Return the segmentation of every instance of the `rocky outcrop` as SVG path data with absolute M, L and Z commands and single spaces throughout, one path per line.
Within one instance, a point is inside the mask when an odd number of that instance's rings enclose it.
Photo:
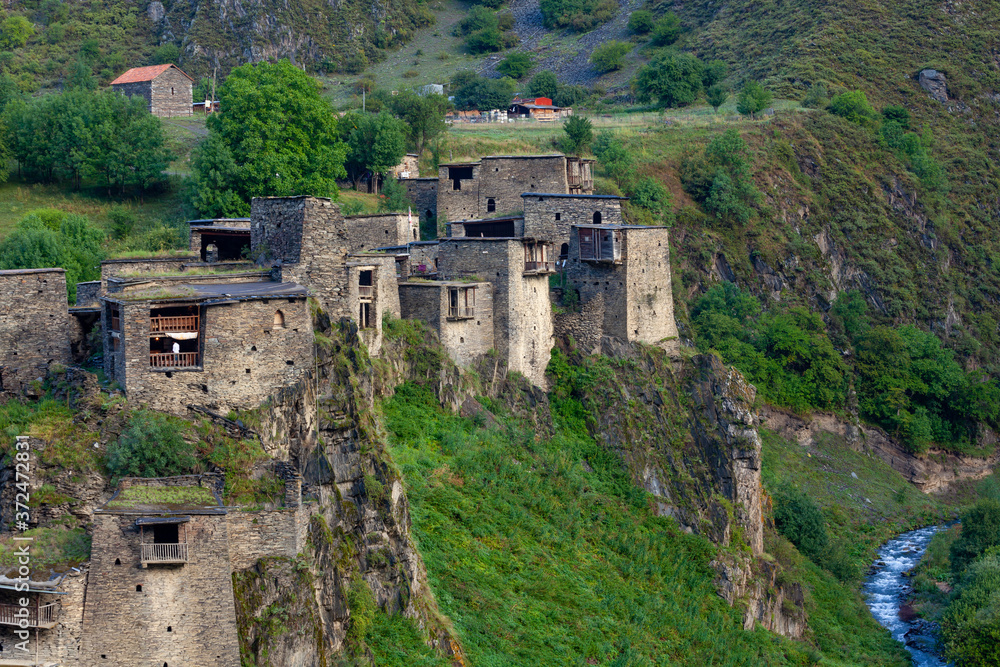
M 920 71 L 917 77 L 918 83 L 934 100 L 944 103 L 948 102 L 947 80 L 944 74 L 933 69 L 925 69 Z
M 796 639 L 802 638 L 807 628 L 807 616 L 804 609 L 804 593 L 800 583 L 784 584 L 779 581 L 780 566 L 765 560 L 737 559 L 729 557 L 711 562 L 718 573 L 716 584 L 720 594 L 730 605 L 745 602 L 744 626 L 745 630 L 752 630 L 758 623 L 772 632 Z
M 981 479 L 991 474 L 1000 464 L 1000 452 L 984 457 L 972 457 L 934 448 L 921 455 L 912 454 L 878 427 L 860 424 L 832 413 L 816 412 L 807 417 L 769 406 L 761 408 L 761 416 L 767 428 L 803 446 L 811 446 L 820 433 L 829 433 L 841 437 L 847 445 L 856 451 L 866 451 L 880 458 L 924 493 L 946 492 L 956 481 Z M 996 446 L 996 436 L 989 432 L 981 444 Z

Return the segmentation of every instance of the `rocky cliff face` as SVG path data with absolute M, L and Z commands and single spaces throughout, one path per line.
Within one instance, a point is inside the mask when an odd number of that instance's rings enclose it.
M 350 0 L 291 4 L 261 0 L 180 0 L 172 2 L 151 1 L 144 13 L 160 43 L 178 43 L 182 49 L 181 66 L 191 75 L 210 75 L 216 66 L 223 75 L 236 65 L 264 60 L 269 61 L 285 58 L 298 65 L 321 71 L 359 70 L 380 57 L 381 50 L 407 40 L 415 28 L 433 22 L 433 16 L 424 5 L 408 0 L 378 0 L 369 4 Z
M 804 446 L 811 445 L 818 434 L 826 432 L 840 436 L 854 451 L 864 451 L 877 456 L 926 494 L 947 491 L 952 484 L 964 480 L 978 480 L 992 474 L 1000 463 L 1000 452 L 983 457 L 968 456 L 934 448 L 919 456 L 908 451 L 880 428 L 862 424 L 831 413 L 818 412 L 805 417 L 765 405 L 760 412 L 768 428 Z M 981 445 L 994 449 L 996 443 L 996 435 L 986 429 Z

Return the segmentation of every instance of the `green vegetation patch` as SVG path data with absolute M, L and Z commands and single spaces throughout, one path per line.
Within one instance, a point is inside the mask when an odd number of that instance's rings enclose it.
M 18 537 L 30 537 L 34 539 L 30 544 L 31 562 L 38 578 L 45 579 L 38 568 L 50 568 L 57 571 L 61 571 L 90 558 L 91 546 L 91 538 L 83 528 L 36 528 L 19 533 Z M 0 541 L 0 567 L 15 568 L 18 564 L 17 550 L 25 543 L 15 542 L 9 537 Z
M 644 492 L 634 486 L 617 458 L 583 435 L 558 428 L 553 438 L 538 437 L 512 421 L 486 428 L 441 410 L 430 391 L 407 383 L 385 405 L 393 459 L 402 472 L 412 510 L 414 531 L 441 609 L 455 625 L 471 664 L 605 664 L 776 665 L 805 664 L 805 648 L 761 630 L 743 631 L 741 612 L 728 606 L 716 595 L 710 563 L 716 548 L 704 538 L 683 534 L 673 520 L 654 516 Z M 885 656 L 873 650 L 874 662 Z M 891 658 L 877 664 L 895 664 Z
M 218 503 L 210 488 L 198 486 L 130 486 L 121 490 L 115 498 L 108 503 L 107 507 L 114 509 L 124 509 L 141 506 L 166 506 L 173 509 L 187 507 L 195 508 L 206 506 L 216 507 Z

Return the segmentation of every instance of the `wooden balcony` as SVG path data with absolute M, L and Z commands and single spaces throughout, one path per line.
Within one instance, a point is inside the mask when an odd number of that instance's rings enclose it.
M 526 261 L 525 266 L 524 273 L 544 273 L 555 272 L 555 261 Z
M 447 318 L 451 320 L 466 319 L 474 319 L 474 307 L 449 307 Z
M 363 299 L 373 299 L 374 295 L 374 286 L 370 285 L 359 285 L 358 289 L 359 291 L 359 297 Z
M 141 545 L 141 564 L 144 568 L 149 564 L 182 564 L 188 562 L 188 543 L 145 543 Z
M 27 620 L 27 627 L 46 629 L 52 629 L 56 624 L 56 619 L 58 604 L 54 602 L 39 606 L 31 605 L 24 607 L 11 604 L 0 604 L 0 625 L 21 626 L 23 620 Z
M 199 331 L 199 315 L 192 315 L 190 316 L 166 316 L 162 317 L 154 316 L 150 316 L 150 333 L 181 332 L 195 332 Z
M 199 365 L 199 352 L 181 352 L 176 354 L 172 353 L 150 353 L 150 368 L 197 368 Z

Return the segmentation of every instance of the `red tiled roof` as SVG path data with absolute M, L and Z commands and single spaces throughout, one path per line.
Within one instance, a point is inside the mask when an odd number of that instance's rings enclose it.
M 159 65 L 140 67 L 130 69 L 110 83 L 111 85 L 151 81 L 169 69 L 174 68 L 186 77 L 193 81 L 193 78 L 186 74 L 175 65 L 171 64 Z

